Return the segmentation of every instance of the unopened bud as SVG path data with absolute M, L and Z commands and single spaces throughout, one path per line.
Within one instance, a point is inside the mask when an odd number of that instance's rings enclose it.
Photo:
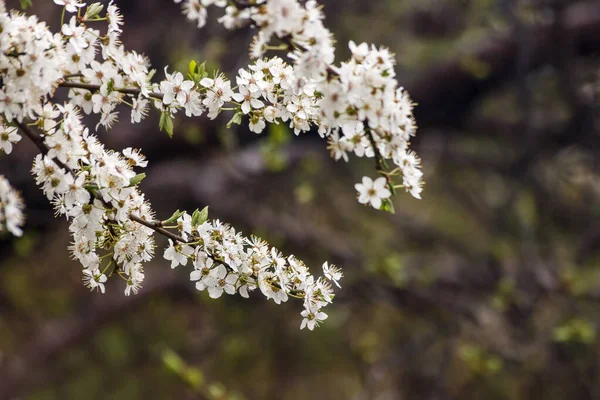
M 87 7 L 87 8 L 86 12 L 84 16 L 84 20 L 89 20 L 94 18 L 98 16 L 103 9 L 104 5 L 98 2 L 94 3 Z

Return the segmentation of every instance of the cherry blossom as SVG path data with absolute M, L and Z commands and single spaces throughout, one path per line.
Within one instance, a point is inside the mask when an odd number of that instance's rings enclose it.
M 379 177 L 374 181 L 368 177 L 363 177 L 362 182 L 355 185 L 356 189 L 359 193 L 358 201 L 362 204 L 370 204 L 373 208 L 378 209 L 382 206 L 382 199 L 390 198 L 391 192 L 386 187 L 386 179 L 383 177 Z

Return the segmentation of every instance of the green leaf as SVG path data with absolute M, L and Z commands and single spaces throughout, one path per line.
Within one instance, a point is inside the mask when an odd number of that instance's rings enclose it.
M 199 64 L 195 61 L 191 60 L 188 66 L 188 78 L 196 83 L 197 83 L 204 78 L 208 76 L 208 74 L 206 71 L 206 63 Z
M 170 138 L 174 137 L 173 136 L 173 120 L 169 112 L 167 111 L 162 111 L 159 123 L 159 127 L 160 131 L 166 131 Z
M 201 212 L 197 208 L 192 215 L 192 226 L 195 227 L 199 226 L 206 222 L 208 218 L 208 206 L 204 207 Z
M 234 115 L 231 119 L 227 124 L 227 128 L 230 128 L 234 123 L 238 125 L 240 125 L 242 121 L 243 112 L 239 111 L 234 114 Z
M 130 185 L 128 186 L 135 186 L 141 182 L 146 178 L 146 174 L 145 173 L 142 173 L 138 174 L 130 179 Z
M 175 211 L 169 219 L 162 221 L 163 224 L 170 224 L 175 222 L 186 212 L 184 211 L 180 211 L 179 209 Z
M 30 0 L 20 0 L 20 6 L 22 10 L 25 10 L 31 6 L 32 6 L 32 1 Z

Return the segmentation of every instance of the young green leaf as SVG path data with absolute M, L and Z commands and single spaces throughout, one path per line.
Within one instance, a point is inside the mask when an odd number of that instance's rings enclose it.
M 170 224 L 175 222 L 186 212 L 184 211 L 180 211 L 178 208 L 172 215 L 171 217 L 166 220 L 162 221 L 163 224 Z
M 198 64 L 193 60 L 189 62 L 188 68 L 188 72 L 190 77 L 194 77 L 198 70 Z
M 208 218 L 208 206 L 207 206 L 200 211 L 197 208 L 192 215 L 192 226 L 195 227 L 199 226 L 206 222 Z
M 135 186 L 141 182 L 146 178 L 146 174 L 145 173 L 142 173 L 138 174 L 130 179 L 130 185 L 128 186 Z

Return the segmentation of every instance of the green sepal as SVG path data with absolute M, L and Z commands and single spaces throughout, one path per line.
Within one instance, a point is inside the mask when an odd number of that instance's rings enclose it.
M 162 111 L 159 123 L 159 130 L 162 131 L 166 131 L 170 139 L 171 138 L 173 137 L 173 120 L 169 112 L 167 111 Z
M 395 214 L 395 210 L 393 202 L 389 199 L 384 199 L 380 208 L 380 210 L 382 210 L 390 213 L 391 214 Z
M 227 128 L 229 128 L 234 124 L 240 125 L 241 124 L 243 115 L 244 115 L 243 112 L 239 111 L 235 113 L 231 119 L 227 124 Z

